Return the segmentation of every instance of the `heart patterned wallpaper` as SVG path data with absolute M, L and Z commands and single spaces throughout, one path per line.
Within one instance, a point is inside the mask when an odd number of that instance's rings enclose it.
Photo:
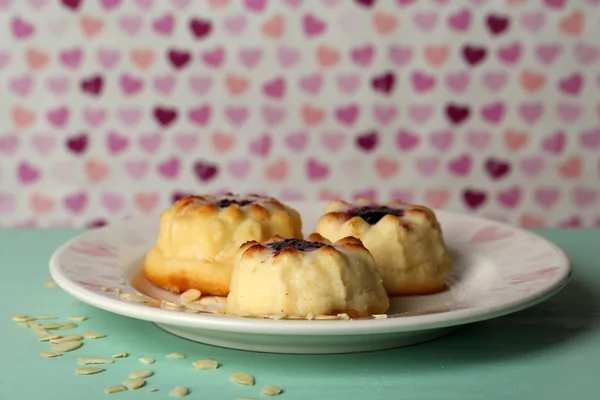
M 392 198 L 481 215 L 526 226 L 600 226 L 600 0 L 0 0 L 0 224 L 4 226 L 96 226 L 124 217 L 157 212 L 185 193 L 232 191 L 268 193 L 285 200 L 369 197 L 383 201 Z

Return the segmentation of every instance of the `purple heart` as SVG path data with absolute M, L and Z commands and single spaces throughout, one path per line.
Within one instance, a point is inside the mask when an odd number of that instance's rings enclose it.
M 487 199 L 487 195 L 485 191 L 481 190 L 472 189 L 468 188 L 463 191 L 463 199 L 465 203 L 468 207 L 472 209 L 476 209 L 484 205 Z
M 502 178 L 506 176 L 510 172 L 511 168 L 510 164 L 507 162 L 493 158 L 488 158 L 485 163 L 485 169 L 489 176 L 493 179 L 497 180 Z
M 88 146 L 88 135 L 85 133 L 83 133 L 78 135 L 67 138 L 66 143 L 67 148 L 72 152 L 76 154 L 83 154 L 86 150 Z
M 352 105 L 344 106 L 340 107 L 335 110 L 335 114 L 338 121 L 345 125 L 352 126 L 356 121 L 359 115 L 360 110 L 357 104 L 350 104 Z
M 465 106 L 451 103 L 445 107 L 446 115 L 450 122 L 456 125 L 458 125 L 467 121 L 470 115 L 470 109 L 466 104 Z
M 374 90 L 381 92 L 385 94 L 389 94 L 393 91 L 395 84 L 395 74 L 392 72 L 386 72 L 379 75 L 374 76 L 371 81 L 371 85 Z
M 474 66 L 478 65 L 485 60 L 487 53 L 485 47 L 481 46 L 481 47 L 473 45 L 465 45 L 462 49 L 462 55 L 469 65 Z
M 176 120 L 177 116 L 177 110 L 164 107 L 155 107 L 153 111 L 154 117 L 155 119 L 161 126 L 166 127 L 172 124 Z
M 189 27 L 190 29 L 196 39 L 202 39 L 206 37 L 211 33 L 212 29 L 212 25 L 211 21 L 201 19 L 197 18 L 193 18 L 190 20 Z
M 356 136 L 356 144 L 358 148 L 367 152 L 374 151 L 378 144 L 378 133 L 375 131 L 369 131 Z
M 208 182 L 212 180 L 217 176 L 219 172 L 219 168 L 217 164 L 215 164 L 208 162 L 200 161 L 194 162 L 193 169 L 195 174 L 198 179 L 203 182 Z
M 490 31 L 493 35 L 500 35 L 509 28 L 510 22 L 509 17 L 491 14 L 486 19 L 487 26 Z
M 175 49 L 168 49 L 167 56 L 172 65 L 177 69 L 181 69 L 187 65 L 191 59 L 191 55 L 190 52 L 184 50 L 180 51 Z
M 80 85 L 83 92 L 85 92 L 98 97 L 101 93 L 103 88 L 103 80 L 102 76 L 98 75 L 94 75 L 89 78 L 82 80 L 81 85 Z

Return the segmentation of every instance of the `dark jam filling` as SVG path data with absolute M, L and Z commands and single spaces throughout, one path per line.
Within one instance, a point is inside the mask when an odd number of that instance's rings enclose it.
M 277 253 L 286 248 L 294 248 L 300 251 L 304 251 L 304 252 L 316 250 L 326 245 L 323 243 L 310 241 L 297 239 L 285 239 L 285 240 L 268 243 L 268 247 L 275 251 Z
M 389 214 L 399 217 L 404 215 L 404 209 L 391 208 L 386 206 L 365 206 L 363 207 L 355 208 L 348 211 L 349 217 L 360 217 L 369 224 L 373 225 L 380 221 L 383 217 Z
M 216 207 L 223 208 L 228 207 L 233 204 L 236 204 L 241 207 L 254 203 L 253 202 L 252 200 L 242 199 L 237 200 L 235 199 L 224 199 L 215 203 Z

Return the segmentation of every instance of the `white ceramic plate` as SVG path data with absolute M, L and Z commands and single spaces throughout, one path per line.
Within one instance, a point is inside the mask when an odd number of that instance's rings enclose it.
M 436 211 L 443 228 L 446 242 L 455 258 L 455 267 L 447 282 L 449 290 L 435 295 L 393 298 L 387 319 L 325 320 L 286 320 L 256 319 L 210 314 L 193 314 L 123 301 L 115 292 L 102 292 L 102 287 L 118 288 L 123 293 L 141 292 L 157 300 L 178 301 L 178 297 L 147 282 L 140 274 L 142 260 L 158 235 L 158 216 L 127 220 L 86 232 L 61 246 L 50 259 L 50 274 L 64 290 L 80 300 L 96 307 L 127 316 L 153 322 L 167 331 L 185 338 L 212 345 L 255 351 L 287 353 L 340 353 L 365 351 L 405 346 L 442 336 L 460 325 L 492 318 L 524 309 L 542 301 L 556 293 L 567 283 L 571 274 L 570 264 L 564 253 L 552 243 L 528 231 L 492 221 L 445 211 Z M 318 202 L 291 203 L 302 215 L 306 235 L 314 227 L 326 204 Z

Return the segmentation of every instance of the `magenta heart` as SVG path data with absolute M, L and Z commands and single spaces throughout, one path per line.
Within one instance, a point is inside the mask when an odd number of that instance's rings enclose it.
M 353 48 L 350 52 L 350 57 L 353 62 L 357 65 L 361 67 L 369 67 L 374 57 L 375 53 L 375 48 L 371 45 L 365 45 L 365 46 Z
M 391 45 L 389 48 L 389 57 L 394 64 L 398 67 L 402 67 L 406 65 L 411 59 L 413 54 L 412 48 L 402 45 Z
M 171 14 L 167 13 L 162 16 L 155 19 L 152 24 L 154 31 L 161 35 L 170 36 L 173 32 L 174 27 L 175 23 L 175 17 Z
M 225 114 L 228 121 L 234 126 L 239 127 L 243 125 L 246 121 L 249 115 L 247 107 L 237 106 L 228 106 L 225 110 Z
M 125 169 L 134 180 L 138 180 L 142 178 L 147 172 L 149 166 L 149 162 L 144 160 L 127 160 L 125 163 Z
M 566 0 L 544 0 L 544 2 L 548 7 L 557 9 L 561 9 L 565 6 L 566 2 Z
M 287 68 L 291 67 L 297 64 L 300 59 L 300 52 L 298 49 L 286 46 L 280 46 L 277 50 L 277 55 L 279 63 L 282 67 Z
M 260 61 L 262 59 L 263 53 L 262 49 L 258 48 L 243 48 L 239 50 L 238 56 L 243 65 L 250 69 L 254 68 Z
M 66 106 L 62 106 L 54 109 L 50 109 L 46 114 L 47 121 L 54 126 L 58 128 L 62 128 L 66 126 L 68 122 L 70 114 L 69 110 Z
M 34 25 L 18 16 L 11 19 L 11 28 L 14 35 L 16 39 L 22 39 L 27 38 L 32 35 L 35 31 Z
M 335 110 L 335 114 L 338 121 L 344 125 L 351 126 L 355 123 L 359 116 L 360 110 L 358 104 L 351 104 L 351 105 L 339 107 Z
M 597 189 L 593 188 L 589 188 L 577 185 L 572 192 L 572 197 L 574 202 L 578 207 L 585 208 L 590 206 L 596 203 L 598 199 L 598 193 Z
M 89 143 L 89 139 L 87 133 L 80 133 L 82 134 L 75 135 L 67 138 L 66 142 L 66 146 L 68 150 L 77 155 L 85 153 L 88 147 Z
M 422 156 L 417 158 L 415 164 L 416 162 L 416 169 L 424 176 L 429 176 L 435 173 L 439 169 L 440 162 L 438 157 Z
M 39 169 L 25 161 L 21 161 L 17 166 L 17 175 L 20 181 L 25 184 L 30 184 L 36 182 L 40 177 L 41 173 Z
M 359 87 L 360 83 L 360 76 L 357 74 L 342 74 L 337 77 L 337 82 L 338 86 L 344 93 L 348 94 L 352 94 Z
M 320 161 L 313 157 L 310 157 L 305 164 L 305 169 L 309 180 L 313 181 L 325 179 L 329 173 L 329 166 L 325 163 Z
M 463 105 L 451 103 L 446 106 L 445 110 L 446 116 L 452 124 L 459 125 L 465 122 L 469 119 L 470 115 L 470 109 L 467 105 Z
M 191 53 L 185 50 L 173 49 L 174 48 L 167 50 L 167 56 L 172 66 L 176 69 L 181 69 L 185 67 L 190 62 L 191 58 Z
M 193 35 L 195 39 L 204 39 L 209 36 L 212 31 L 212 25 L 211 21 L 198 18 L 192 18 L 189 23 L 189 28 Z
M 528 12 L 521 14 L 520 21 L 523 27 L 529 30 L 530 32 L 535 33 L 539 31 L 543 27 L 545 23 L 545 14 L 541 11 L 534 11 L 532 12 Z
M 64 66 L 69 68 L 76 69 L 80 66 L 83 58 L 83 50 L 80 48 L 72 48 L 74 49 L 63 50 L 59 52 L 59 58 L 61 62 Z
M 582 110 L 581 104 L 575 103 L 570 103 L 561 101 L 557 104 L 556 111 L 561 120 L 566 123 L 572 123 L 576 121 L 580 117 Z
M 524 173 L 530 176 L 534 176 L 538 174 L 542 170 L 544 166 L 544 160 L 538 156 L 528 157 L 521 160 L 520 165 L 521 168 Z
M 120 54 L 118 50 L 105 48 L 101 48 L 97 50 L 96 56 L 99 62 L 103 67 L 107 69 L 111 69 L 117 65 L 120 60 Z
M 558 85 L 561 91 L 567 95 L 576 96 L 580 94 L 583 84 L 583 76 L 579 73 L 574 73 L 560 80 L 559 81 Z
M 263 85 L 263 94 L 269 97 L 276 99 L 280 99 L 284 97 L 286 89 L 286 80 L 282 77 L 276 77 L 271 80 L 267 82 Z
M 260 13 L 260 12 L 264 11 L 265 8 L 267 3 L 267 0 L 244 0 L 244 3 L 247 9 L 251 11 Z
M 164 161 L 159 163 L 157 167 L 159 174 L 168 179 L 174 179 L 178 176 L 180 169 L 180 160 L 174 156 Z
M 70 82 L 67 76 L 49 76 L 46 83 L 51 93 L 57 95 L 63 95 L 69 90 Z
M 217 47 L 213 49 L 203 52 L 201 56 L 202 59 L 206 65 L 212 68 L 218 68 L 222 65 L 225 60 L 226 53 L 224 47 Z
M 566 146 L 566 134 L 562 131 L 558 131 L 546 138 L 542 142 L 542 149 L 552 154 L 557 155 L 562 154 Z
M 158 133 L 146 133 L 148 134 L 141 135 L 138 140 L 138 143 L 141 149 L 151 154 L 155 153 L 160 146 L 162 142 L 162 136 Z
M 467 44 L 463 46 L 462 51 L 463 58 L 464 58 L 468 65 L 473 66 L 473 67 L 478 65 L 485 61 L 487 55 L 487 51 L 485 47 L 476 46 L 474 45 Z
M 387 106 L 383 105 L 377 105 L 377 104 L 373 106 L 372 111 L 373 118 L 381 125 L 386 126 L 392 123 L 396 118 L 398 113 L 396 107 L 392 105 Z
M 176 121 L 178 113 L 177 114 L 177 109 L 173 108 L 161 107 L 154 107 L 153 113 L 155 120 L 160 126 L 164 127 L 168 127 Z
M 411 104 L 409 107 L 409 116 L 412 121 L 418 124 L 424 124 L 429 121 L 433 114 L 433 106 L 426 104 Z
M 183 152 L 190 152 L 194 151 L 198 143 L 199 139 L 199 135 L 193 132 L 189 133 L 182 133 L 175 134 L 174 139 L 175 145 Z
M 129 145 L 129 141 L 126 136 L 121 135 L 115 131 L 110 131 L 107 136 L 106 143 L 109 153 L 114 154 L 119 154 L 125 151 Z
M 285 108 L 272 105 L 266 105 L 262 107 L 262 115 L 263 119 L 267 125 L 272 126 L 280 124 L 285 119 L 286 115 Z
M 523 196 L 523 192 L 519 186 L 513 186 L 507 189 L 499 191 L 497 197 L 498 201 L 503 207 L 511 209 L 515 209 L 519 204 Z
M 514 64 L 519 61 L 522 53 L 522 47 L 521 43 L 517 42 L 512 43 L 498 48 L 497 52 L 497 56 L 499 60 L 505 63 L 510 65 Z
M 560 54 L 562 50 L 561 44 L 540 44 L 535 47 L 535 52 L 539 60 L 548 65 L 552 64 Z
M 189 121 L 196 125 L 205 126 L 209 124 L 211 119 L 212 114 L 212 110 L 210 105 L 203 105 L 190 109 L 188 112 L 188 117 Z
M 490 142 L 491 138 L 491 134 L 486 131 L 481 131 L 475 130 L 477 131 L 469 131 L 467 134 L 467 140 L 470 145 L 476 150 L 483 150 Z
M 461 32 L 465 32 L 470 28 L 471 24 L 471 11 L 467 8 L 463 8 L 448 16 L 447 22 L 451 29 Z
M 509 174 L 511 170 L 511 166 L 509 162 L 490 157 L 485 162 L 484 167 L 485 165 L 485 170 L 490 177 L 492 179 L 496 180 L 501 179 L 505 177 Z
M 319 93 L 323 84 L 323 75 L 320 73 L 314 73 L 300 78 L 299 84 L 302 89 L 309 94 L 315 95 Z
M 145 82 L 141 78 L 137 78 L 129 74 L 125 73 L 121 75 L 119 80 L 122 91 L 125 95 L 134 95 L 141 91 Z
M 530 124 L 534 124 L 542 115 L 544 110 L 542 103 L 538 102 L 527 102 L 525 103 L 521 103 L 518 108 L 519 112 L 521 116 L 524 121 Z
M 322 139 L 323 146 L 331 152 L 335 152 L 339 150 L 343 146 L 346 137 L 344 133 L 338 132 L 324 132 L 321 136 L 321 141 Z
M 235 16 L 231 16 L 224 18 L 224 26 L 226 31 L 236 36 L 241 34 L 245 30 L 247 23 L 247 18 L 243 15 L 237 15 Z
M 210 162 L 202 161 L 198 161 L 194 163 L 193 169 L 196 176 L 201 182 L 207 182 L 211 181 L 215 179 L 219 173 L 219 169 L 218 165 Z
M 302 19 L 302 23 L 304 30 L 305 34 L 309 37 L 313 37 L 321 35 L 325 31 L 326 27 L 326 23 L 312 14 L 306 14 Z
M 582 64 L 589 64 L 597 60 L 600 52 L 596 46 L 583 43 L 579 43 L 575 45 L 575 54 L 578 61 Z
M 76 11 L 79 7 L 81 3 L 81 0 L 61 0 L 61 3 L 66 7 L 73 11 Z
M 119 212 L 122 208 L 125 202 L 123 198 L 120 194 L 114 193 L 104 193 L 101 197 L 101 203 L 111 214 L 115 214 Z
M 504 16 L 495 14 L 490 14 L 486 19 L 486 24 L 488 29 L 491 34 L 496 36 L 501 34 L 508 30 L 510 25 L 510 20 L 508 16 Z
M 255 139 L 250 141 L 249 150 L 250 148 L 250 153 L 264 158 L 268 156 L 271 150 L 272 144 L 272 140 L 270 135 L 266 134 Z
M 70 213 L 79 214 L 86 208 L 88 198 L 85 192 L 81 192 L 65 196 L 63 200 L 63 205 Z
M 600 149 L 600 128 L 593 128 L 589 130 L 585 130 L 580 133 L 580 143 L 582 147 L 587 149 L 594 150 Z
M 355 140 L 356 146 L 360 149 L 364 151 L 369 152 L 373 151 L 376 149 L 379 142 L 379 134 L 375 131 L 368 131 L 358 135 Z
M 448 161 L 448 169 L 450 173 L 456 176 L 463 177 L 467 176 L 470 172 L 472 167 L 472 163 L 471 156 L 467 154 L 464 154 Z
M 189 84 L 192 89 L 198 94 L 203 95 L 207 93 L 212 87 L 213 81 L 212 77 L 208 76 L 196 76 L 194 75 L 190 77 Z
M 141 109 L 134 107 L 122 107 L 117 110 L 119 118 L 123 124 L 129 127 L 135 127 L 139 122 L 142 116 Z
M 285 143 L 293 150 L 297 152 L 304 150 L 307 144 L 308 140 L 308 134 L 303 131 L 292 133 L 288 134 L 285 138 Z
M 240 160 L 235 160 L 230 162 L 227 168 L 231 175 L 239 179 L 243 179 L 247 175 L 250 170 L 251 166 L 251 161 L 244 159 Z
M 482 207 L 486 203 L 487 199 L 487 195 L 486 191 L 468 188 L 463 191 L 463 195 L 462 195 L 464 203 L 471 209 L 476 209 Z
M 420 141 L 419 136 L 406 130 L 402 129 L 396 133 L 396 144 L 399 150 L 406 151 L 411 150 L 415 148 L 419 145 Z
M 7 134 L 9 135 L 0 136 L 0 153 L 7 155 L 15 154 L 17 150 L 20 143 L 20 137 L 14 134 Z
M 435 131 L 430 134 L 430 142 L 433 147 L 438 150 L 442 151 L 446 151 L 452 146 L 454 139 L 454 135 L 453 131 L 449 130 L 443 130 L 441 131 Z
M 435 12 L 416 12 L 413 17 L 413 20 L 418 27 L 424 32 L 428 32 L 435 28 L 437 24 L 438 18 L 438 14 Z
M 380 92 L 383 94 L 388 95 L 394 90 L 396 80 L 395 73 L 390 71 L 391 72 L 385 72 L 381 74 L 374 76 L 371 81 L 371 86 L 375 92 Z
M 481 117 L 486 121 L 492 124 L 496 125 L 502 122 L 506 108 L 504 103 L 499 101 L 482 107 L 481 112 Z
M 537 203 L 542 206 L 546 208 L 550 208 L 557 202 L 560 197 L 560 193 L 558 189 L 554 188 L 538 188 L 535 192 L 534 196 Z
M 83 92 L 89 94 L 93 96 L 97 96 L 101 95 L 104 85 L 104 78 L 100 75 L 93 75 L 88 78 L 83 79 L 80 84 L 80 87 Z
M 103 108 L 93 108 L 87 105 L 83 110 L 82 115 L 83 113 L 83 119 L 88 123 L 90 127 L 97 127 L 101 125 L 105 121 L 107 114 L 107 110 Z
M 467 90 L 470 83 L 471 75 L 466 71 L 461 71 L 454 73 L 448 73 L 445 77 L 445 82 L 448 88 L 456 93 L 461 94 L 466 90 Z
M 488 72 L 483 75 L 482 80 L 485 86 L 491 91 L 495 93 L 503 89 L 508 81 L 508 74 L 504 72 Z
M 415 92 L 420 93 L 424 93 L 433 89 L 436 84 L 436 80 L 434 75 L 429 75 L 423 72 L 417 71 L 411 75 L 411 81 Z
M 161 94 L 167 95 L 171 94 L 175 87 L 176 80 L 175 76 L 171 75 L 166 75 L 162 76 L 158 76 L 154 78 L 153 84 L 156 91 Z

